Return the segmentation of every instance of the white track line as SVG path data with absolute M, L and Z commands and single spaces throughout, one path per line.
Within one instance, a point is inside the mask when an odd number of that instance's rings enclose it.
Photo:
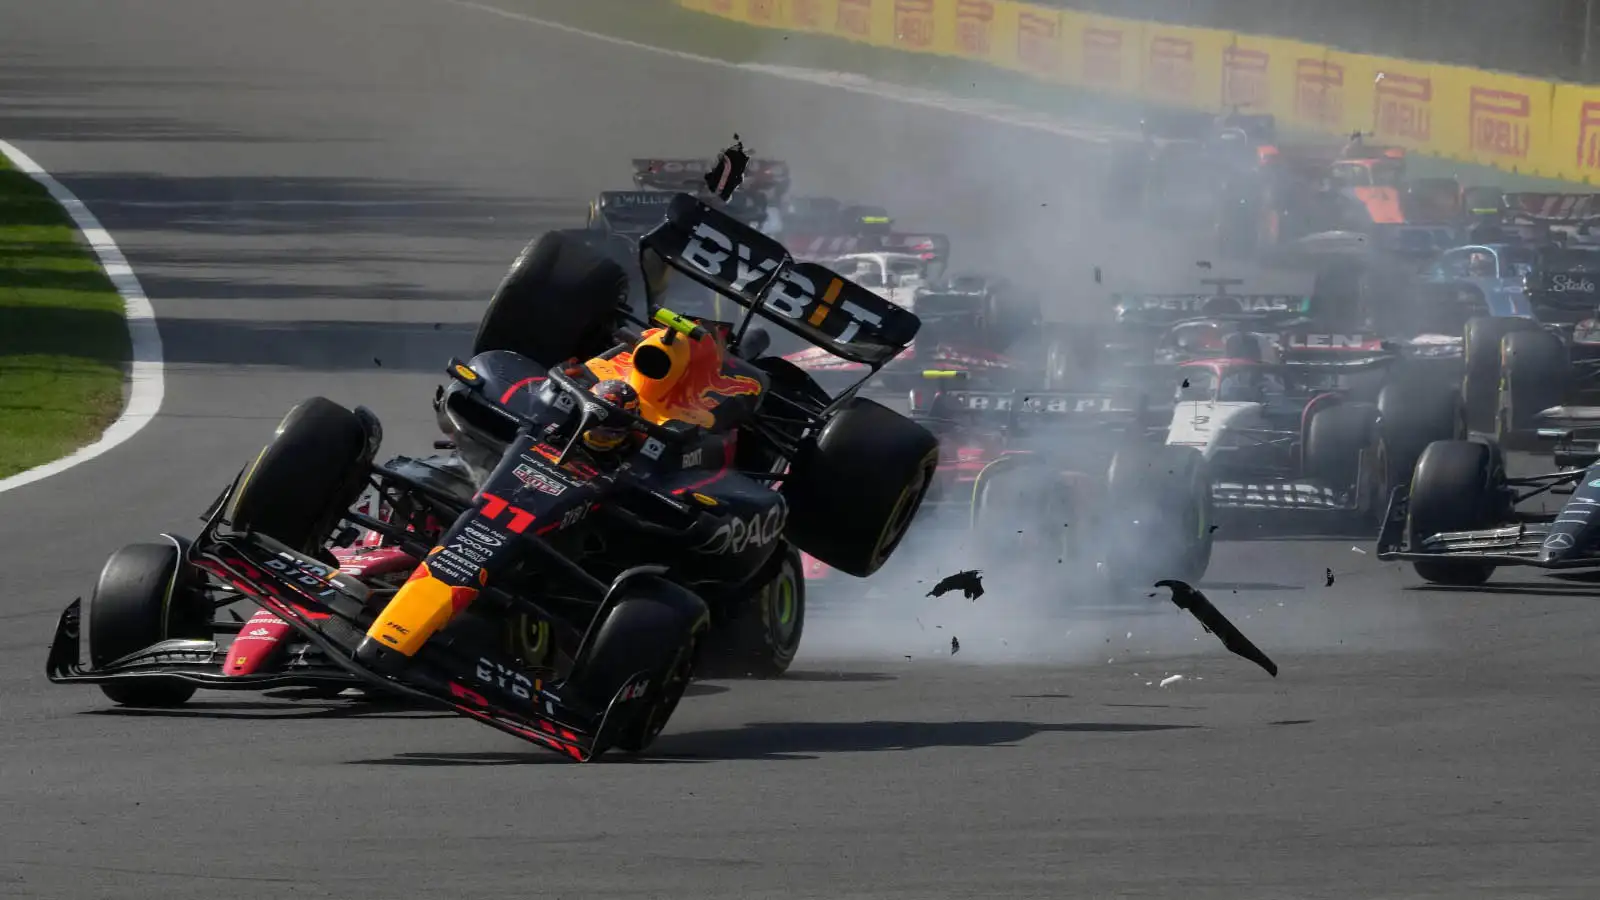
M 984 101 L 872 79 L 857 74 L 749 63 L 737 63 L 709 56 L 655 46 L 605 34 L 471 0 L 440 0 L 448 4 L 617 46 L 716 67 L 763 75 L 793 82 L 809 83 L 910 105 L 920 106 L 1015 127 L 1054 134 L 1078 140 L 1100 143 L 1128 135 L 1126 131 L 1088 124 L 1076 124 L 1008 104 Z
M 149 423 L 159 411 L 164 397 L 163 350 L 154 311 L 136 276 L 114 240 L 96 218 L 76 196 L 19 149 L 0 140 L 0 150 L 15 166 L 45 188 L 65 209 L 94 252 L 122 299 L 131 347 L 130 393 L 123 411 L 98 440 L 65 457 L 0 480 L 0 493 L 45 479 L 104 454 L 134 436 Z

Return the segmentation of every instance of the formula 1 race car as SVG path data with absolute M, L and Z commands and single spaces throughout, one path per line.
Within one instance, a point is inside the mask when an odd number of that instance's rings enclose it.
M 958 388 L 917 393 L 912 399 L 913 417 L 940 437 L 940 464 L 923 512 L 906 541 L 909 548 L 948 532 L 969 533 L 970 558 L 958 564 L 990 568 L 1037 567 L 1059 582 L 1063 565 L 1094 566 L 1089 574 L 1117 592 L 1129 594 L 1164 578 L 1198 582 L 1208 569 L 1212 549 L 1211 484 L 1202 452 L 1182 446 L 1163 446 L 1140 415 L 1137 397 L 1107 394 L 981 389 L 965 371 L 930 371 L 922 373 L 931 383 L 958 384 Z M 826 565 L 807 559 L 806 575 L 813 585 L 831 591 L 836 581 Z M 1068 569 L 1071 578 L 1083 577 L 1083 570 Z
M 1132 211 L 1155 216 L 1166 222 L 1205 222 L 1215 220 L 1234 182 L 1258 170 L 1262 162 L 1261 150 L 1274 142 L 1276 133 L 1274 116 L 1232 113 L 1218 117 L 1204 112 L 1150 111 L 1140 121 L 1141 137 L 1137 144 L 1112 146 L 1112 171 L 1106 200 L 1108 211 L 1113 215 Z
M 1213 500 L 1219 509 L 1319 510 L 1354 514 L 1366 520 L 1378 517 L 1393 485 L 1405 482 L 1418 455 L 1431 441 L 1466 436 L 1465 419 L 1454 385 L 1421 378 L 1395 377 L 1399 354 L 1376 337 L 1289 333 L 1279 339 L 1278 363 L 1263 362 L 1259 357 L 1197 360 L 1177 365 L 1175 400 L 1165 438 L 1168 445 L 1199 449 L 1207 461 L 1215 481 Z
M 374 465 L 382 433 L 374 416 L 315 397 L 292 410 L 261 454 L 215 502 L 197 539 L 124 549 L 108 563 L 95 593 L 64 611 L 46 664 L 51 681 L 100 683 L 114 702 L 136 705 L 181 704 L 199 687 L 246 689 L 349 677 L 371 690 L 438 705 L 585 762 L 613 747 L 639 752 L 661 732 L 706 650 L 769 674 L 781 673 L 797 650 L 803 612 L 799 549 L 854 577 L 868 577 L 895 552 L 933 479 L 939 442 L 927 429 L 863 397 L 829 397 L 793 366 L 765 354 L 754 316 L 872 367 L 889 361 L 917 334 L 917 318 L 816 264 L 795 263 L 779 244 L 688 195 L 677 197 L 662 225 L 641 239 L 641 252 L 747 308 L 740 323 L 699 323 L 658 308 L 643 332 L 624 327 L 618 302 L 624 271 L 557 232 L 531 243 L 486 313 L 471 363 L 455 362 L 435 404 L 460 460 L 432 466 L 405 459 Z M 345 574 L 329 546 L 350 545 L 360 528 L 383 535 L 394 569 L 384 585 L 367 546 L 342 561 L 365 580 Z M 229 644 L 217 641 L 212 611 L 244 598 L 264 611 Z M 552 651 L 533 661 L 506 646 L 528 620 L 548 624 Z M 370 483 L 390 512 L 382 518 L 350 508 Z M 768 275 L 758 286 L 745 277 L 745 262 Z M 259 663 L 265 642 L 288 653 Z M 80 634 L 88 643 L 89 669 L 79 663 Z
M 1314 322 L 1315 305 L 1312 296 L 1283 294 L 1230 294 L 1227 289 L 1244 284 L 1240 279 L 1201 279 L 1200 285 L 1213 288 L 1213 293 L 1113 294 L 1113 322 L 1111 331 L 1096 355 L 1116 365 L 1143 368 L 1151 364 L 1169 365 L 1194 359 L 1249 356 L 1259 352 L 1258 347 L 1269 343 L 1281 329 Z M 1066 382 L 1052 373 L 1052 383 Z
M 1484 585 L 1500 566 L 1527 566 L 1549 570 L 1600 569 L 1600 470 L 1600 452 L 1592 426 L 1564 433 L 1557 461 L 1561 471 L 1515 478 L 1507 474 L 1503 447 L 1485 440 L 1454 440 L 1431 443 L 1418 460 L 1410 484 L 1393 490 L 1376 548 L 1379 559 L 1411 561 L 1417 574 L 1431 583 L 1454 586 Z M 1547 492 L 1571 494 L 1561 509 L 1552 514 L 1519 511 L 1516 504 Z M 1593 423 L 1597 411 L 1589 411 Z
M 1025 347 L 1020 344 L 1044 324 L 1041 300 L 1007 281 L 975 275 L 940 278 L 942 263 L 925 259 L 922 254 L 878 252 L 847 255 L 830 259 L 829 264 L 848 278 L 902 308 L 914 311 L 923 325 L 917 339 L 868 386 L 899 395 L 921 383 L 923 369 L 953 369 L 1000 379 L 1012 374 L 1032 384 L 1043 361 L 1036 341 Z M 826 386 L 859 376 L 865 367 L 809 347 L 786 355 L 786 359 L 816 376 Z

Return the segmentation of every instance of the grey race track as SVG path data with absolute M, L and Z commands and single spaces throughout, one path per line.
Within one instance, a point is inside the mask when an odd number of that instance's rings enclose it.
M 166 528 L 183 531 L 296 400 L 314 393 L 373 407 L 387 423 L 391 450 L 424 450 L 431 433 L 427 399 L 443 361 L 464 349 L 488 291 L 532 232 L 579 221 L 587 195 L 623 180 L 633 154 L 706 154 L 737 129 L 759 150 L 788 157 L 811 189 L 883 199 L 908 223 L 950 230 L 966 263 L 1032 264 L 1058 284 L 1063 304 L 1096 302 L 1087 267 L 1101 261 L 1119 284 L 1174 288 L 1190 276 L 1193 250 L 1099 226 L 1083 212 L 1095 165 L 1081 146 L 932 111 L 627 49 L 433 0 L 0 0 L 0 136 L 15 142 L 85 199 L 123 246 L 156 305 L 169 360 L 167 402 L 156 422 L 119 450 L 58 477 L 0 496 L 5 596 L 0 612 L 0 895 L 43 898 L 790 897 L 1578 898 L 1600 893 L 1594 823 L 1598 609 L 1592 592 L 1506 574 L 1491 592 L 1415 591 L 1415 577 L 1351 549 L 1364 538 L 1233 540 L 1220 545 L 1209 589 L 1285 667 L 1277 681 L 1200 641 L 1176 613 L 1062 626 L 1061 651 L 1038 665 L 1007 651 L 1004 598 L 927 607 L 859 662 L 807 657 L 780 683 L 717 682 L 696 688 L 647 763 L 576 767 L 467 721 L 411 712 L 350 713 L 254 698 L 211 697 L 178 714 L 114 714 L 94 689 L 51 688 L 41 675 L 46 644 L 60 607 L 88 589 L 107 553 Z M 973 628 L 962 656 L 949 657 L 940 623 Z M 831 619 L 816 613 L 817 646 L 826 650 Z M 1049 636 L 1018 622 L 1035 646 Z

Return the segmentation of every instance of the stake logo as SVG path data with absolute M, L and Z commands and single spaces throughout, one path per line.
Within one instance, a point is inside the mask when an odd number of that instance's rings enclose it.
M 1265 51 L 1231 46 L 1224 49 L 1222 93 L 1224 106 L 1234 106 L 1269 109 L 1271 102 L 1271 90 L 1269 73 L 1270 55 Z
M 918 49 L 926 49 L 932 47 L 934 40 L 934 0 L 895 0 L 894 14 L 895 40 L 898 45 Z
M 1017 41 L 1017 58 L 1024 66 L 1034 71 L 1047 74 L 1056 74 L 1061 70 L 1060 14 L 1042 14 L 1024 9 L 1019 11 L 1019 27 Z
M 1431 78 L 1385 72 L 1381 73 L 1374 92 L 1376 134 L 1381 137 L 1406 139 L 1417 142 L 1431 141 L 1432 102 L 1434 92 Z
M 1344 68 L 1339 64 L 1319 59 L 1303 58 L 1296 61 L 1295 114 L 1301 121 L 1333 128 L 1339 127 L 1344 119 L 1343 97 L 1344 77 Z
M 958 49 L 966 55 L 988 58 L 991 54 L 992 40 L 992 23 L 995 17 L 995 6 L 990 0 L 957 0 L 956 15 L 956 41 Z
M 1111 86 L 1121 85 L 1123 78 L 1122 66 L 1124 34 L 1121 30 L 1090 27 L 1083 30 L 1082 37 L 1083 78 L 1087 83 Z
M 1187 100 L 1192 98 L 1194 87 L 1194 66 L 1195 50 L 1193 42 L 1184 39 L 1161 37 L 1154 37 L 1150 43 L 1148 57 L 1148 83 L 1155 93 L 1165 98 Z
M 1470 114 L 1471 146 L 1474 151 L 1498 156 L 1524 159 L 1528 157 L 1530 141 L 1529 119 L 1531 115 L 1531 99 L 1526 94 L 1476 87 L 1470 90 L 1469 106 Z

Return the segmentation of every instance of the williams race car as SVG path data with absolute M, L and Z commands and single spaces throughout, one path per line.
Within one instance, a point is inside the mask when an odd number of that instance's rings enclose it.
M 94 594 L 63 612 L 46 666 L 51 681 L 99 683 L 115 703 L 178 705 L 199 687 L 245 689 L 348 678 L 369 689 L 438 705 L 584 762 L 612 748 L 641 751 L 662 731 L 706 649 L 773 675 L 784 670 L 798 645 L 803 598 L 799 549 L 854 577 L 868 577 L 894 553 L 933 479 L 939 442 L 925 427 L 849 392 L 831 398 L 792 365 L 763 354 L 764 332 L 750 327 L 753 316 L 873 367 L 891 360 L 918 332 L 917 318 L 816 264 L 795 263 L 776 242 L 687 195 L 680 195 L 659 227 L 641 240 L 641 252 L 747 308 L 739 324 L 699 323 L 658 308 L 643 332 L 625 328 L 618 300 L 626 273 L 557 232 L 531 243 L 485 314 L 473 359 L 452 362 L 435 406 L 459 453 L 455 466 L 374 462 L 383 434 L 374 416 L 316 397 L 291 410 L 268 445 L 211 507 L 199 537 L 122 550 L 108 563 Z M 410 570 L 398 588 L 348 576 L 329 547 L 352 544 L 361 528 L 380 534 Z M 241 634 L 284 648 L 274 664 L 250 665 L 253 650 L 218 641 L 214 610 L 242 599 L 258 605 L 279 632 Z M 511 652 L 507 636 L 530 620 L 548 624 L 554 651 L 532 661 Z M 382 518 L 351 508 L 370 484 L 390 511 Z M 745 265 L 767 276 L 752 284 Z

